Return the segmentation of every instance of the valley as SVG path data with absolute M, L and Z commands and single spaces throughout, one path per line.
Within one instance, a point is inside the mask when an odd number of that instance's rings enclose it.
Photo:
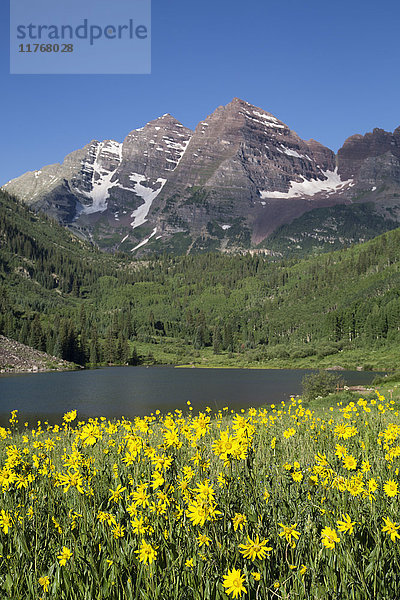
M 34 212 L 4 192 L 0 192 L 0 299 L 1 305 L 0 334 L 57 357 L 84 366 L 127 364 L 162 364 L 272 368 L 285 367 L 304 368 L 333 367 L 387 370 L 397 368 L 400 306 L 400 229 L 394 229 L 366 242 L 333 252 L 302 258 L 283 259 L 257 253 L 232 254 L 212 252 L 177 256 L 173 254 L 134 259 L 127 253 L 105 254 L 43 214 Z

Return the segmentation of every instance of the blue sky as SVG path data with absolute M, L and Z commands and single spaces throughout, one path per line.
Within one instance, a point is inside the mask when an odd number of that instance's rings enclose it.
M 235 0 L 152 0 L 152 73 L 148 75 L 9 75 L 9 18 L 7 0 L 3 0 L 0 9 L 0 98 L 1 108 L 0 183 L 49 163 L 62 161 L 65 155 L 94 139 L 123 139 L 129 131 L 168 111 L 185 125 L 192 128 L 219 105 L 227 103 L 236 96 L 265 109 L 284 121 L 304 139 L 314 138 L 336 151 L 348 136 L 380 127 L 391 131 L 400 125 L 400 51 L 399 43 L 400 7 L 398 0 L 365 1 L 353 0 L 330 2 L 307 0 L 248 0 L 242 3 Z

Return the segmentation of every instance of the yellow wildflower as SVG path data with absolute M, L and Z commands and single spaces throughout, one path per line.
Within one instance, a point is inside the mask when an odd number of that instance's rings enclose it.
M 115 490 L 114 490 L 110 488 L 109 491 L 110 493 L 111 491 L 111 495 L 108 501 L 119 502 L 123 492 L 128 488 L 124 487 L 123 487 L 119 484 Z
M 50 581 L 48 576 L 41 576 L 38 581 L 41 586 L 43 587 L 43 591 L 46 592 L 48 591 L 48 586 L 49 588 Z
M 64 546 L 61 553 L 57 556 L 60 566 L 64 566 L 69 559 L 71 558 L 72 554 L 71 550 Z
M 396 542 L 396 538 L 400 539 L 400 535 L 396 532 L 400 527 L 396 522 L 393 522 L 388 518 L 383 517 L 384 523 L 385 521 L 385 526 L 382 527 L 382 531 L 386 533 L 390 536 L 392 542 Z
M 244 525 L 246 525 L 247 521 L 247 519 L 246 515 L 238 513 L 234 513 L 236 514 L 232 520 L 234 528 L 234 531 L 237 531 L 238 529 L 242 530 Z
M 272 551 L 272 547 L 267 547 L 268 538 L 260 541 L 258 534 L 254 540 L 247 536 L 247 544 L 240 544 L 239 548 L 244 557 L 253 560 L 256 558 L 263 560 L 266 558 L 268 552 Z
M 0 521 L 0 526 L 5 534 L 8 534 L 9 529 L 10 529 L 12 524 L 12 520 L 10 514 L 2 509 L 1 508 Z
M 335 548 L 335 544 L 340 542 L 340 538 L 338 538 L 338 537 L 335 530 L 328 527 L 326 527 L 322 530 L 321 535 L 322 543 L 326 548 L 333 549 Z
M 201 534 L 196 538 L 198 543 L 199 547 L 201 547 L 204 545 L 209 546 L 211 541 L 211 540 L 208 536 L 204 534 Z
M 350 517 L 347 513 L 342 515 L 342 520 L 337 520 L 336 522 L 338 526 L 338 530 L 345 533 L 352 534 L 354 533 L 354 528 L 355 522 L 352 522 Z
M 134 552 L 138 555 L 139 561 L 145 564 L 148 562 L 150 565 L 155 560 L 157 556 L 157 552 L 155 548 L 154 548 L 143 539 L 141 542 L 141 545 L 139 549 Z
M 246 594 L 247 591 L 243 584 L 245 577 L 246 576 L 242 575 L 240 570 L 233 569 L 228 571 L 228 575 L 224 575 L 223 587 L 226 588 L 226 594 L 232 594 L 233 598 L 236 598 L 237 596 L 241 597 L 242 593 Z
M 393 497 L 397 495 L 398 493 L 398 483 L 393 480 L 387 480 L 384 484 L 383 488 L 385 493 L 388 497 Z
M 279 533 L 280 538 L 281 537 L 285 537 L 288 543 L 294 548 L 296 544 L 294 540 L 298 539 L 300 535 L 300 532 L 296 531 L 297 523 L 288 526 L 281 523 L 279 523 L 279 525 L 282 529 Z

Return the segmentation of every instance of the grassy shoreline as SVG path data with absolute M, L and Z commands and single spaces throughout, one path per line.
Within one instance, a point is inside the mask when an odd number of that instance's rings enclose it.
M 211 346 L 197 349 L 181 340 L 162 336 L 156 336 L 147 341 L 129 341 L 129 355 L 138 357 L 142 365 L 172 365 L 180 368 L 201 367 L 212 368 L 277 369 L 323 369 L 342 370 L 395 371 L 398 366 L 398 345 L 379 345 L 368 348 L 345 348 L 332 354 L 303 356 L 297 356 L 308 351 L 306 344 L 299 348 L 276 346 L 272 348 L 243 349 L 239 352 L 220 351 L 216 354 Z M 2 336 L 0 342 L 0 368 L 12 372 L 28 372 L 36 370 L 61 370 L 82 367 L 45 354 Z M 278 355 L 273 358 L 267 358 L 266 354 L 273 351 Z M 107 366 L 108 363 L 101 362 L 94 366 Z M 12 348 L 12 352 L 8 350 L 7 344 Z M 91 368 L 88 363 L 85 368 Z
M 193 347 L 181 345 L 170 339 L 154 342 L 135 342 L 134 346 L 137 353 L 145 365 L 154 364 L 173 365 L 183 368 L 197 367 L 218 368 L 277 369 L 323 369 L 352 370 L 393 371 L 398 368 L 398 348 L 394 346 L 365 349 L 345 349 L 339 352 L 322 357 L 314 355 L 301 358 L 281 358 L 265 359 L 261 353 L 255 359 L 251 353 L 256 351 L 245 352 L 223 352 L 215 354 L 210 346 L 196 351 Z

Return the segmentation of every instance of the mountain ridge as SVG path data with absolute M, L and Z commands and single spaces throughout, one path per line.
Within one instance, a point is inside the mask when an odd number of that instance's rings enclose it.
M 67 155 L 63 163 L 45 166 L 40 170 L 26 173 L 2 186 L 6 191 L 20 198 L 35 210 L 42 210 L 83 238 L 88 239 L 104 250 L 132 251 L 136 254 L 167 251 L 184 252 L 211 250 L 231 251 L 255 248 L 261 243 L 268 245 L 268 237 L 280 227 L 291 223 L 308 211 L 343 204 L 372 202 L 375 213 L 386 219 L 400 223 L 400 126 L 391 133 L 378 128 L 364 135 L 356 134 L 347 139 L 337 154 L 314 139 L 305 141 L 274 115 L 235 97 L 229 104 L 218 107 L 192 130 L 167 113 L 128 133 L 123 142 L 93 140 L 85 146 Z

